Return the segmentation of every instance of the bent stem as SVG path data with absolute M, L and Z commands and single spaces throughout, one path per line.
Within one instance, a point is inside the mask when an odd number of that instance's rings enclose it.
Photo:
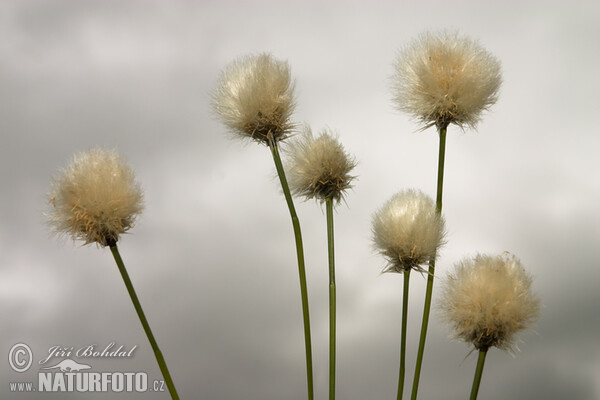
M 475 373 L 474 379 L 470 396 L 470 400 L 476 400 L 482 376 L 484 364 L 488 348 L 483 348 L 479 350 L 479 355 Z
M 405 365 L 406 343 L 407 322 L 408 304 L 409 281 L 410 275 L 410 269 L 404 269 L 403 296 L 402 315 L 401 338 L 401 344 L 399 376 L 398 389 L 397 400 L 401 400 L 403 395 L 404 382 L 405 374 Z
M 331 198 L 326 198 L 326 205 L 327 227 L 328 249 L 329 273 L 329 304 L 330 334 L 329 371 L 329 399 L 334 400 L 335 398 L 336 343 L 336 294 L 335 271 L 334 242 L 333 208 L 333 202 Z
M 125 267 L 119 252 L 116 242 L 109 243 L 109 246 L 117 265 L 138 316 L 150 343 L 162 374 L 169 391 L 172 399 L 179 399 L 179 398 L 165 361 L 152 332 L 144 313 L 131 281 Z
M 313 389 L 312 352 L 309 311 L 308 297 L 304 259 L 302 239 L 300 226 L 291 195 L 276 142 L 272 141 L 268 145 L 271 150 L 278 175 L 291 217 L 294 232 L 297 254 L 303 316 L 307 375 L 308 399 L 311 400 L 314 398 Z
M 435 267 L 435 255 L 429 263 L 426 292 L 420 337 L 415 371 L 411 399 L 416 400 L 417 396 L 424 351 L 432 298 L 433 286 Z M 439 134 L 440 140 L 439 145 L 438 168 L 437 182 L 436 209 L 437 214 L 441 216 L 442 206 L 443 180 L 444 170 L 447 124 L 439 126 Z

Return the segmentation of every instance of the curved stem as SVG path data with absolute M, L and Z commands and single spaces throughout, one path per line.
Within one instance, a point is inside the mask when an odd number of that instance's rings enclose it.
M 435 256 L 429 263 L 426 292 L 420 338 L 419 344 L 411 399 L 415 400 L 417 396 L 424 351 L 427 331 L 430 312 L 432 296 L 435 267 Z M 439 145 L 438 168 L 437 183 L 436 206 L 436 212 L 441 216 L 442 206 L 443 180 L 444 170 L 447 124 L 439 127 L 439 134 L 440 140 Z
M 330 334 L 329 369 L 329 400 L 335 400 L 336 353 L 336 294 L 335 271 L 334 242 L 333 208 L 333 202 L 331 198 L 326 198 L 327 229 L 328 247 L 329 275 L 329 304 Z
M 439 132 L 440 141 L 439 144 L 438 167 L 437 185 L 436 196 L 436 212 L 441 216 L 442 206 L 443 184 L 444 174 L 445 154 L 446 140 L 447 129 L 447 125 L 440 127 Z
M 470 400 L 476 400 L 481 380 L 484 365 L 487 352 L 488 348 L 480 349 L 479 354 L 477 365 L 471 392 L 470 396 Z
M 313 391 L 312 354 L 308 296 L 302 239 L 300 226 L 291 195 L 276 142 L 272 141 L 269 145 L 271 150 L 278 175 L 290 214 L 292 221 L 295 239 L 297 255 L 303 315 L 305 344 L 307 377 L 308 399 L 312 400 L 314 396 Z
M 397 400 L 401 400 L 403 395 L 405 372 L 406 339 L 407 325 L 408 303 L 409 283 L 410 273 L 410 269 L 404 269 L 403 296 L 402 315 L 401 338 L 401 352 L 400 359 L 399 378 Z
M 179 399 L 179 398 L 165 361 L 152 332 L 144 313 L 131 281 L 125 267 L 115 242 L 109 246 L 115 260 L 133 304 L 145 332 L 153 350 L 160 369 L 172 399 Z

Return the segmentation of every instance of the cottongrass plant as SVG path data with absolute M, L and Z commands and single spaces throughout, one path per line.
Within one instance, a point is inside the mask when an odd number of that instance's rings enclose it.
M 313 399 L 312 351 L 308 297 L 301 229 L 279 152 L 279 142 L 289 136 L 295 127 L 291 117 L 295 106 L 294 93 L 294 84 L 288 63 L 275 59 L 269 54 L 263 54 L 241 57 L 229 65 L 222 73 L 217 87 L 213 93 L 213 108 L 222 121 L 231 132 L 239 138 L 252 140 L 266 145 L 270 148 L 292 221 L 296 245 L 303 314 L 307 374 L 308 399 Z
M 222 72 L 220 82 L 213 95 L 213 106 L 222 121 L 230 130 L 234 134 L 241 138 L 248 138 L 275 148 L 279 141 L 287 137 L 296 126 L 290 120 L 295 107 L 294 90 L 294 84 L 288 63 L 275 59 L 270 54 L 264 53 L 259 55 L 253 55 L 242 57 L 234 61 Z
M 445 222 L 442 216 L 436 210 L 433 200 L 421 191 L 412 189 L 402 191 L 396 194 L 374 213 L 372 220 L 373 241 L 376 249 L 381 253 L 388 262 L 383 272 L 404 273 L 400 361 L 397 400 L 402 400 L 405 372 L 406 339 L 408 304 L 409 280 L 411 270 L 424 271 L 421 266 L 436 257 L 439 247 L 444 244 L 445 230 Z
M 443 32 L 424 33 L 399 53 L 395 65 L 395 74 L 393 78 L 393 98 L 397 108 L 418 120 L 424 129 L 435 125 L 439 133 L 439 148 L 436 205 L 437 212 L 441 214 L 442 206 L 443 178 L 445 154 L 446 135 L 448 124 L 454 124 L 462 129 L 466 127 L 475 128 L 481 117 L 482 112 L 489 109 L 497 100 L 502 79 L 499 61 L 473 40 L 455 33 Z M 417 395 L 431 305 L 435 267 L 435 257 L 430 262 L 420 339 L 412 391 L 412 400 L 416 399 Z
M 115 151 L 95 148 L 85 152 L 76 154 L 71 164 L 54 179 L 48 196 L 50 205 L 47 215 L 49 222 L 56 233 L 71 236 L 73 240 L 81 240 L 86 244 L 96 243 L 97 246 L 110 248 L 138 316 L 150 343 L 172 398 L 179 399 L 164 358 L 158 346 L 142 308 L 117 247 L 120 236 L 130 230 L 143 209 L 143 196 L 139 185 L 135 180 L 133 171 Z
M 326 205 L 326 212 L 328 247 L 329 281 L 329 318 L 330 322 L 329 363 L 329 400 L 335 399 L 336 353 L 336 294 L 335 271 L 333 211 L 334 203 L 339 203 L 356 177 L 349 175 L 356 164 L 353 158 L 346 153 L 343 147 L 330 131 L 324 130 L 319 136 L 314 137 L 310 128 L 306 127 L 304 132 L 300 139 L 296 141 L 290 151 L 290 186 L 294 195 L 303 197 L 307 200 L 313 198 Z
M 459 34 L 442 31 L 425 33 L 400 52 L 395 65 L 394 89 L 394 100 L 399 110 L 408 114 L 419 120 L 424 129 L 434 125 L 439 128 L 452 123 L 462 128 L 467 127 L 474 128 L 481 119 L 482 112 L 489 109 L 497 100 L 502 79 L 499 61 L 475 41 Z
M 470 397 L 473 400 L 477 397 L 487 352 L 490 347 L 496 347 L 503 350 L 512 351 L 515 346 L 515 333 L 529 327 L 539 315 L 539 300 L 533 293 L 531 289 L 532 278 L 527 274 L 519 260 L 514 256 L 506 254 L 502 256 L 479 255 L 465 259 L 456 264 L 454 273 L 450 274 L 444 286 L 440 307 L 444 320 L 452 327 L 455 338 L 471 344 L 479 351 L 479 356 Z

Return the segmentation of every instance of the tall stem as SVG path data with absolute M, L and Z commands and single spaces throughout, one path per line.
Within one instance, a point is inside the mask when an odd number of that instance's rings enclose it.
M 326 198 L 327 229 L 328 247 L 329 275 L 329 299 L 330 339 L 329 343 L 330 347 L 329 356 L 329 400 L 335 400 L 336 353 L 336 294 L 335 271 L 334 242 L 333 207 L 333 202 L 331 198 Z
M 398 389 L 397 400 L 401 400 L 403 396 L 404 381 L 405 375 L 405 366 L 406 344 L 407 321 L 408 307 L 409 280 L 410 276 L 410 269 L 404 269 L 403 296 L 402 315 L 401 338 L 401 344 L 399 376 Z
M 291 217 L 295 239 L 297 255 L 303 315 L 306 361 L 307 377 L 308 399 L 310 400 L 314 399 L 313 388 L 312 354 L 308 296 L 302 239 L 300 225 L 296 212 L 281 160 L 276 142 L 271 142 L 269 146 L 271 150 L 278 175 Z
M 432 297 L 434 277 L 435 267 L 435 256 L 429 263 L 426 292 L 420 338 L 413 384 L 411 400 L 416 400 L 417 396 L 424 351 L 427 331 Z M 439 127 L 439 134 L 440 140 L 439 145 L 438 168 L 437 183 L 436 206 L 436 212 L 441 216 L 442 206 L 443 180 L 444 170 L 447 124 Z
M 470 400 L 476 400 L 482 376 L 484 364 L 488 348 L 484 348 L 479 350 L 479 355 L 477 365 L 471 392 L 470 396 Z
M 125 267 L 115 242 L 109 246 L 115 260 L 133 304 L 141 323 L 150 343 L 162 374 L 172 399 L 179 399 L 179 398 L 165 361 L 152 332 L 144 313 L 131 281 Z

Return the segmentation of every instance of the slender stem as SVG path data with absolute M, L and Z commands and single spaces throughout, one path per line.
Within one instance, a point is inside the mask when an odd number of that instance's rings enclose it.
M 329 308 L 330 330 L 330 334 L 329 371 L 329 400 L 335 400 L 336 353 L 336 294 L 335 271 L 334 242 L 333 206 L 333 202 L 331 198 L 326 198 L 327 229 L 328 247 L 329 275 Z
M 470 400 L 476 400 L 480 384 L 487 352 L 488 348 L 483 348 L 479 350 L 479 355 L 477 364 L 473 383 L 470 398 Z
M 115 260 L 133 304 L 141 323 L 150 343 L 162 374 L 172 399 L 179 399 L 179 398 L 165 361 L 152 332 L 144 313 L 131 281 L 125 267 L 115 242 L 109 246 Z
M 404 381 L 405 375 L 405 366 L 406 344 L 407 321 L 408 307 L 409 280 L 410 276 L 410 269 L 404 269 L 403 295 L 402 316 L 401 339 L 401 348 L 400 363 L 399 374 L 398 391 L 397 400 L 401 400 L 403 396 Z
M 439 130 L 439 134 L 440 140 L 439 144 L 438 167 L 437 185 L 436 198 L 436 209 L 437 213 L 441 215 L 442 207 L 443 184 L 444 174 L 445 155 L 446 139 L 447 129 L 447 125 L 445 126 L 441 126 Z
M 435 265 L 435 257 L 429 261 L 429 265 L 424 308 L 418 352 L 412 390 L 411 400 L 416 400 L 417 396 L 424 351 L 427 331 L 430 312 L 433 288 Z M 440 140 L 439 145 L 438 168 L 437 183 L 436 206 L 436 212 L 441 216 L 442 206 L 443 180 L 444 170 L 447 124 L 439 127 L 439 134 Z
M 314 399 L 313 388 L 312 353 L 308 296 L 302 239 L 300 225 L 295 209 L 292 198 L 283 167 L 276 142 L 271 142 L 270 147 L 286 201 L 291 216 L 295 239 L 297 255 L 303 315 L 306 359 L 307 376 L 308 398 L 310 400 Z

